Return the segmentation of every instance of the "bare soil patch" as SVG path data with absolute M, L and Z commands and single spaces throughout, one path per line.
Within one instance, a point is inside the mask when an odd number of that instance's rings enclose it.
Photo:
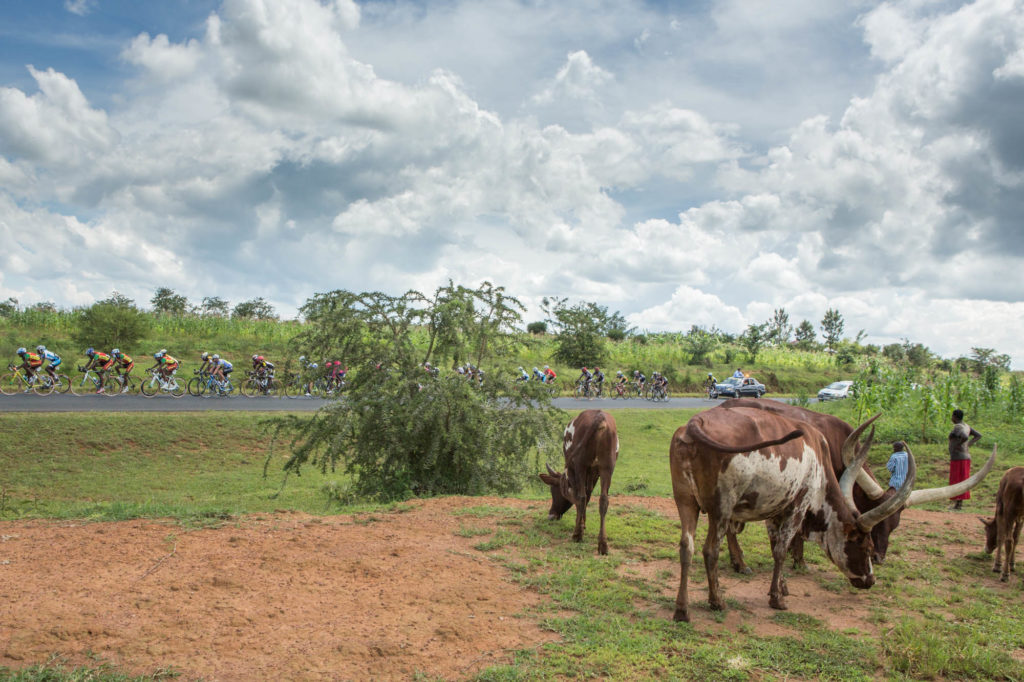
M 17 668 L 44 662 L 57 651 L 74 664 L 93 664 L 90 653 L 138 675 L 173 666 L 185 679 L 230 680 L 277 679 L 408 679 L 418 672 L 450 679 L 463 678 L 482 668 L 508 659 L 510 650 L 537 645 L 554 638 L 522 614 L 541 599 L 510 582 L 504 570 L 471 547 L 476 540 L 455 535 L 461 521 L 451 513 L 458 507 L 492 504 L 525 507 L 540 505 L 512 500 L 450 498 L 413 503 L 408 511 L 331 517 L 284 514 L 248 518 L 213 529 L 187 530 L 175 523 L 146 520 L 112 523 L 4 522 L 0 530 L 0 665 Z
M 458 534 L 461 527 L 501 529 L 501 518 L 456 514 L 467 507 L 510 507 L 545 516 L 548 503 L 494 498 L 446 498 L 411 503 L 399 511 L 327 517 L 287 513 L 251 516 L 210 529 L 189 530 L 171 521 L 140 520 L 114 523 L 0 522 L 0 666 L 21 667 L 46 662 L 53 653 L 65 655 L 70 663 L 95 665 L 94 655 L 136 675 L 173 667 L 187 680 L 316 679 L 408 679 L 417 674 L 461 680 L 488 666 L 508 660 L 512 650 L 544 644 L 556 638 L 526 613 L 545 598 L 514 584 L 502 567 L 472 547 L 483 538 Z M 764 637 L 794 634 L 768 606 L 769 572 L 742 578 L 731 573 L 723 550 L 722 579 L 729 608 L 722 623 L 706 607 L 706 585 L 691 583 L 692 614 L 696 628 L 715 633 L 734 632 L 743 623 Z M 840 575 L 829 563 L 800 574 L 788 571 L 790 612 L 816 617 L 835 629 L 879 635 L 868 610 L 878 602 L 872 591 L 845 591 L 841 599 L 824 584 Z M 977 515 L 908 510 L 893 541 L 939 532 L 931 542 L 950 560 L 982 549 Z M 619 573 L 663 584 L 662 594 L 674 599 L 679 573 L 677 560 L 626 561 Z M 616 496 L 611 508 L 639 505 L 675 519 L 675 507 L 670 499 Z M 973 546 L 951 538 L 959 533 L 979 539 Z M 657 609 L 651 616 L 671 619 L 671 609 Z M 596 527 L 588 529 L 585 543 L 595 543 Z M 878 568 L 879 580 L 885 580 L 885 566 Z M 622 551 L 611 537 L 611 552 Z

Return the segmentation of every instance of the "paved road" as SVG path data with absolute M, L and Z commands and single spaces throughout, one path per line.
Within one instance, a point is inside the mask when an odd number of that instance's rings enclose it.
M 98 395 L 79 396 L 63 395 L 38 396 L 33 394 L 21 394 L 12 396 L 0 396 L 0 412 L 87 412 L 91 411 L 140 412 L 224 411 L 315 411 L 329 401 L 318 399 L 244 398 L 203 398 L 186 395 L 180 398 L 157 396 L 150 398 L 139 396 L 125 396 L 109 397 Z M 611 409 L 631 408 L 642 409 L 671 409 L 712 407 L 721 401 L 701 398 L 673 398 L 666 402 L 654 402 L 643 400 L 614 400 L 610 399 L 578 400 L 571 398 L 556 398 L 553 403 L 559 408 L 570 411 L 592 408 Z

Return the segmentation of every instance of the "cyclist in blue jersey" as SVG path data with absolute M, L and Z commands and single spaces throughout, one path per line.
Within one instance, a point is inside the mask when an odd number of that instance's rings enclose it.
M 220 357 L 219 354 L 213 354 L 209 359 L 209 369 L 211 376 L 215 377 L 223 384 L 228 381 L 228 377 L 233 370 L 233 364 L 227 360 Z
M 48 364 L 45 368 L 46 373 L 50 376 L 54 383 L 58 382 L 55 371 L 58 366 L 62 363 L 62 358 L 42 345 L 38 345 L 36 350 L 41 360 L 48 362 Z

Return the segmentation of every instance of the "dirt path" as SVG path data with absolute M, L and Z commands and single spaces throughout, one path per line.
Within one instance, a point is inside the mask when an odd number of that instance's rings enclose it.
M 74 524 L 50 522 L 0 523 L 0 666 L 18 667 L 46 661 L 52 652 L 62 652 L 75 664 L 94 663 L 85 656 L 91 652 L 129 671 L 146 674 L 170 666 L 183 673 L 183 679 L 232 680 L 275 679 L 408 679 L 418 672 L 457 679 L 508 658 L 507 650 L 540 644 L 553 636 L 518 615 L 541 599 L 511 583 L 502 569 L 469 547 L 476 541 L 454 535 L 460 523 L 452 508 L 499 502 L 478 498 L 435 500 L 412 504 L 410 512 L 323 518 L 294 514 L 254 517 L 216 529 L 187 531 L 176 524 L 150 521 Z M 501 500 L 502 505 L 532 506 L 524 502 Z
M 539 645 L 556 637 L 521 615 L 543 598 L 510 582 L 505 571 L 471 546 L 480 540 L 455 534 L 466 520 L 452 513 L 461 508 L 492 504 L 546 512 L 547 503 L 491 498 L 449 498 L 411 503 L 404 512 L 321 517 L 285 513 L 248 517 L 214 529 L 187 530 L 172 522 L 136 521 L 114 523 L 0 522 L 0 666 L 17 667 L 46 662 L 54 651 L 65 655 L 70 664 L 95 664 L 92 653 L 126 671 L 145 674 L 173 666 L 186 680 L 317 679 L 409 679 L 417 673 L 460 680 L 489 665 L 508 660 L 510 650 Z M 836 571 L 829 565 L 790 577 L 790 610 L 819 618 L 834 627 L 877 634 L 869 616 L 872 595 L 859 591 L 837 601 L 814 576 Z M 710 613 L 694 610 L 700 627 L 724 632 L 746 622 L 762 635 L 784 634 L 767 605 L 768 574 L 743 579 L 726 572 L 722 577 L 727 596 L 743 605 L 717 624 Z M 944 528 L 979 537 L 978 546 L 941 542 L 949 558 L 981 550 L 980 527 L 974 514 L 905 511 L 899 535 L 915 537 Z M 664 595 L 673 597 L 679 580 L 676 561 L 626 561 L 622 572 L 664 581 Z M 675 519 L 675 509 L 669 499 L 616 497 L 612 506 L 641 505 Z M 703 586 L 695 585 L 690 595 L 695 604 L 704 599 Z

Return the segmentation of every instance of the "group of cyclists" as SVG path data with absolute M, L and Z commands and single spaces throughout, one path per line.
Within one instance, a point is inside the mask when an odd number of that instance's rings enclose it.
M 90 347 L 85 352 L 87 364 L 78 368 L 82 372 L 94 371 L 98 379 L 96 393 L 102 394 L 108 391 L 110 375 L 117 378 L 115 390 L 128 391 L 127 379 L 135 367 L 134 359 L 117 348 L 107 352 Z M 57 372 L 63 361 L 61 356 L 40 344 L 33 352 L 24 347 L 18 348 L 16 352 L 22 362 L 19 369 L 23 369 L 30 385 L 42 371 L 56 386 L 61 382 Z M 300 355 L 299 362 L 308 396 L 316 380 L 324 380 L 328 387 L 344 387 L 349 368 L 342 361 L 327 360 L 321 369 L 318 363 Z M 653 372 L 649 380 L 639 369 L 627 374 L 620 370 L 616 372 L 613 386 L 620 396 L 629 389 L 641 395 L 646 388 L 658 388 L 667 394 L 668 379 L 657 371 Z M 230 386 L 230 375 L 235 369 L 234 364 L 219 354 L 204 351 L 199 355 L 201 363 L 197 373 L 210 375 L 222 385 Z M 601 396 L 607 378 L 600 367 L 583 366 L 576 382 L 586 396 Z M 180 365 L 179 361 L 168 353 L 165 348 L 152 354 L 155 364 L 145 370 L 154 372 L 165 382 L 169 382 Z M 554 384 L 558 377 L 556 371 L 547 364 L 543 368 L 533 367 L 531 373 L 518 366 L 517 382 L 537 381 L 547 384 Z M 251 359 L 253 375 L 258 378 L 273 378 L 275 365 L 260 354 L 252 354 Z M 454 369 L 457 374 L 477 383 L 483 384 L 484 371 L 469 362 Z M 428 361 L 423 363 L 423 369 L 432 377 L 438 377 L 439 370 Z M 705 384 L 712 385 L 717 382 L 710 373 Z
M 96 394 L 105 394 L 108 390 L 110 377 L 116 377 L 116 391 L 128 391 L 128 378 L 135 367 L 135 359 L 117 348 L 107 352 L 90 347 L 85 352 L 87 363 L 77 368 L 81 372 L 95 371 L 98 381 Z M 40 372 L 44 372 L 55 385 L 59 385 L 61 380 L 56 372 L 64 360 L 59 355 L 39 344 L 33 352 L 24 347 L 17 348 L 16 353 L 22 362 L 18 369 L 24 370 L 29 385 L 36 381 Z M 198 371 L 207 373 L 223 384 L 228 383 L 229 376 L 234 369 L 233 363 L 215 353 L 202 352 L 200 356 L 201 365 Z M 154 372 L 164 382 L 170 382 L 181 363 L 164 348 L 151 355 L 156 362 L 145 371 Z M 253 372 L 258 376 L 273 376 L 274 365 L 261 355 L 255 354 L 251 357 Z M 334 372 L 339 372 L 341 363 L 327 363 L 332 366 Z
M 645 388 L 654 388 L 661 389 L 667 396 L 668 380 L 661 372 L 654 371 L 649 381 L 645 374 L 635 369 L 631 374 L 627 374 L 620 370 L 616 374 L 613 386 L 619 395 L 624 395 L 631 385 L 638 395 L 643 393 Z M 581 394 L 592 397 L 599 397 L 603 394 L 603 390 L 606 377 L 603 371 L 597 366 L 590 368 L 583 366 L 580 374 L 575 383 L 581 387 Z M 522 366 L 518 367 L 516 382 L 538 381 L 549 384 L 555 382 L 557 378 L 556 372 L 549 366 L 545 365 L 543 370 L 533 366 L 532 374 L 527 372 Z

